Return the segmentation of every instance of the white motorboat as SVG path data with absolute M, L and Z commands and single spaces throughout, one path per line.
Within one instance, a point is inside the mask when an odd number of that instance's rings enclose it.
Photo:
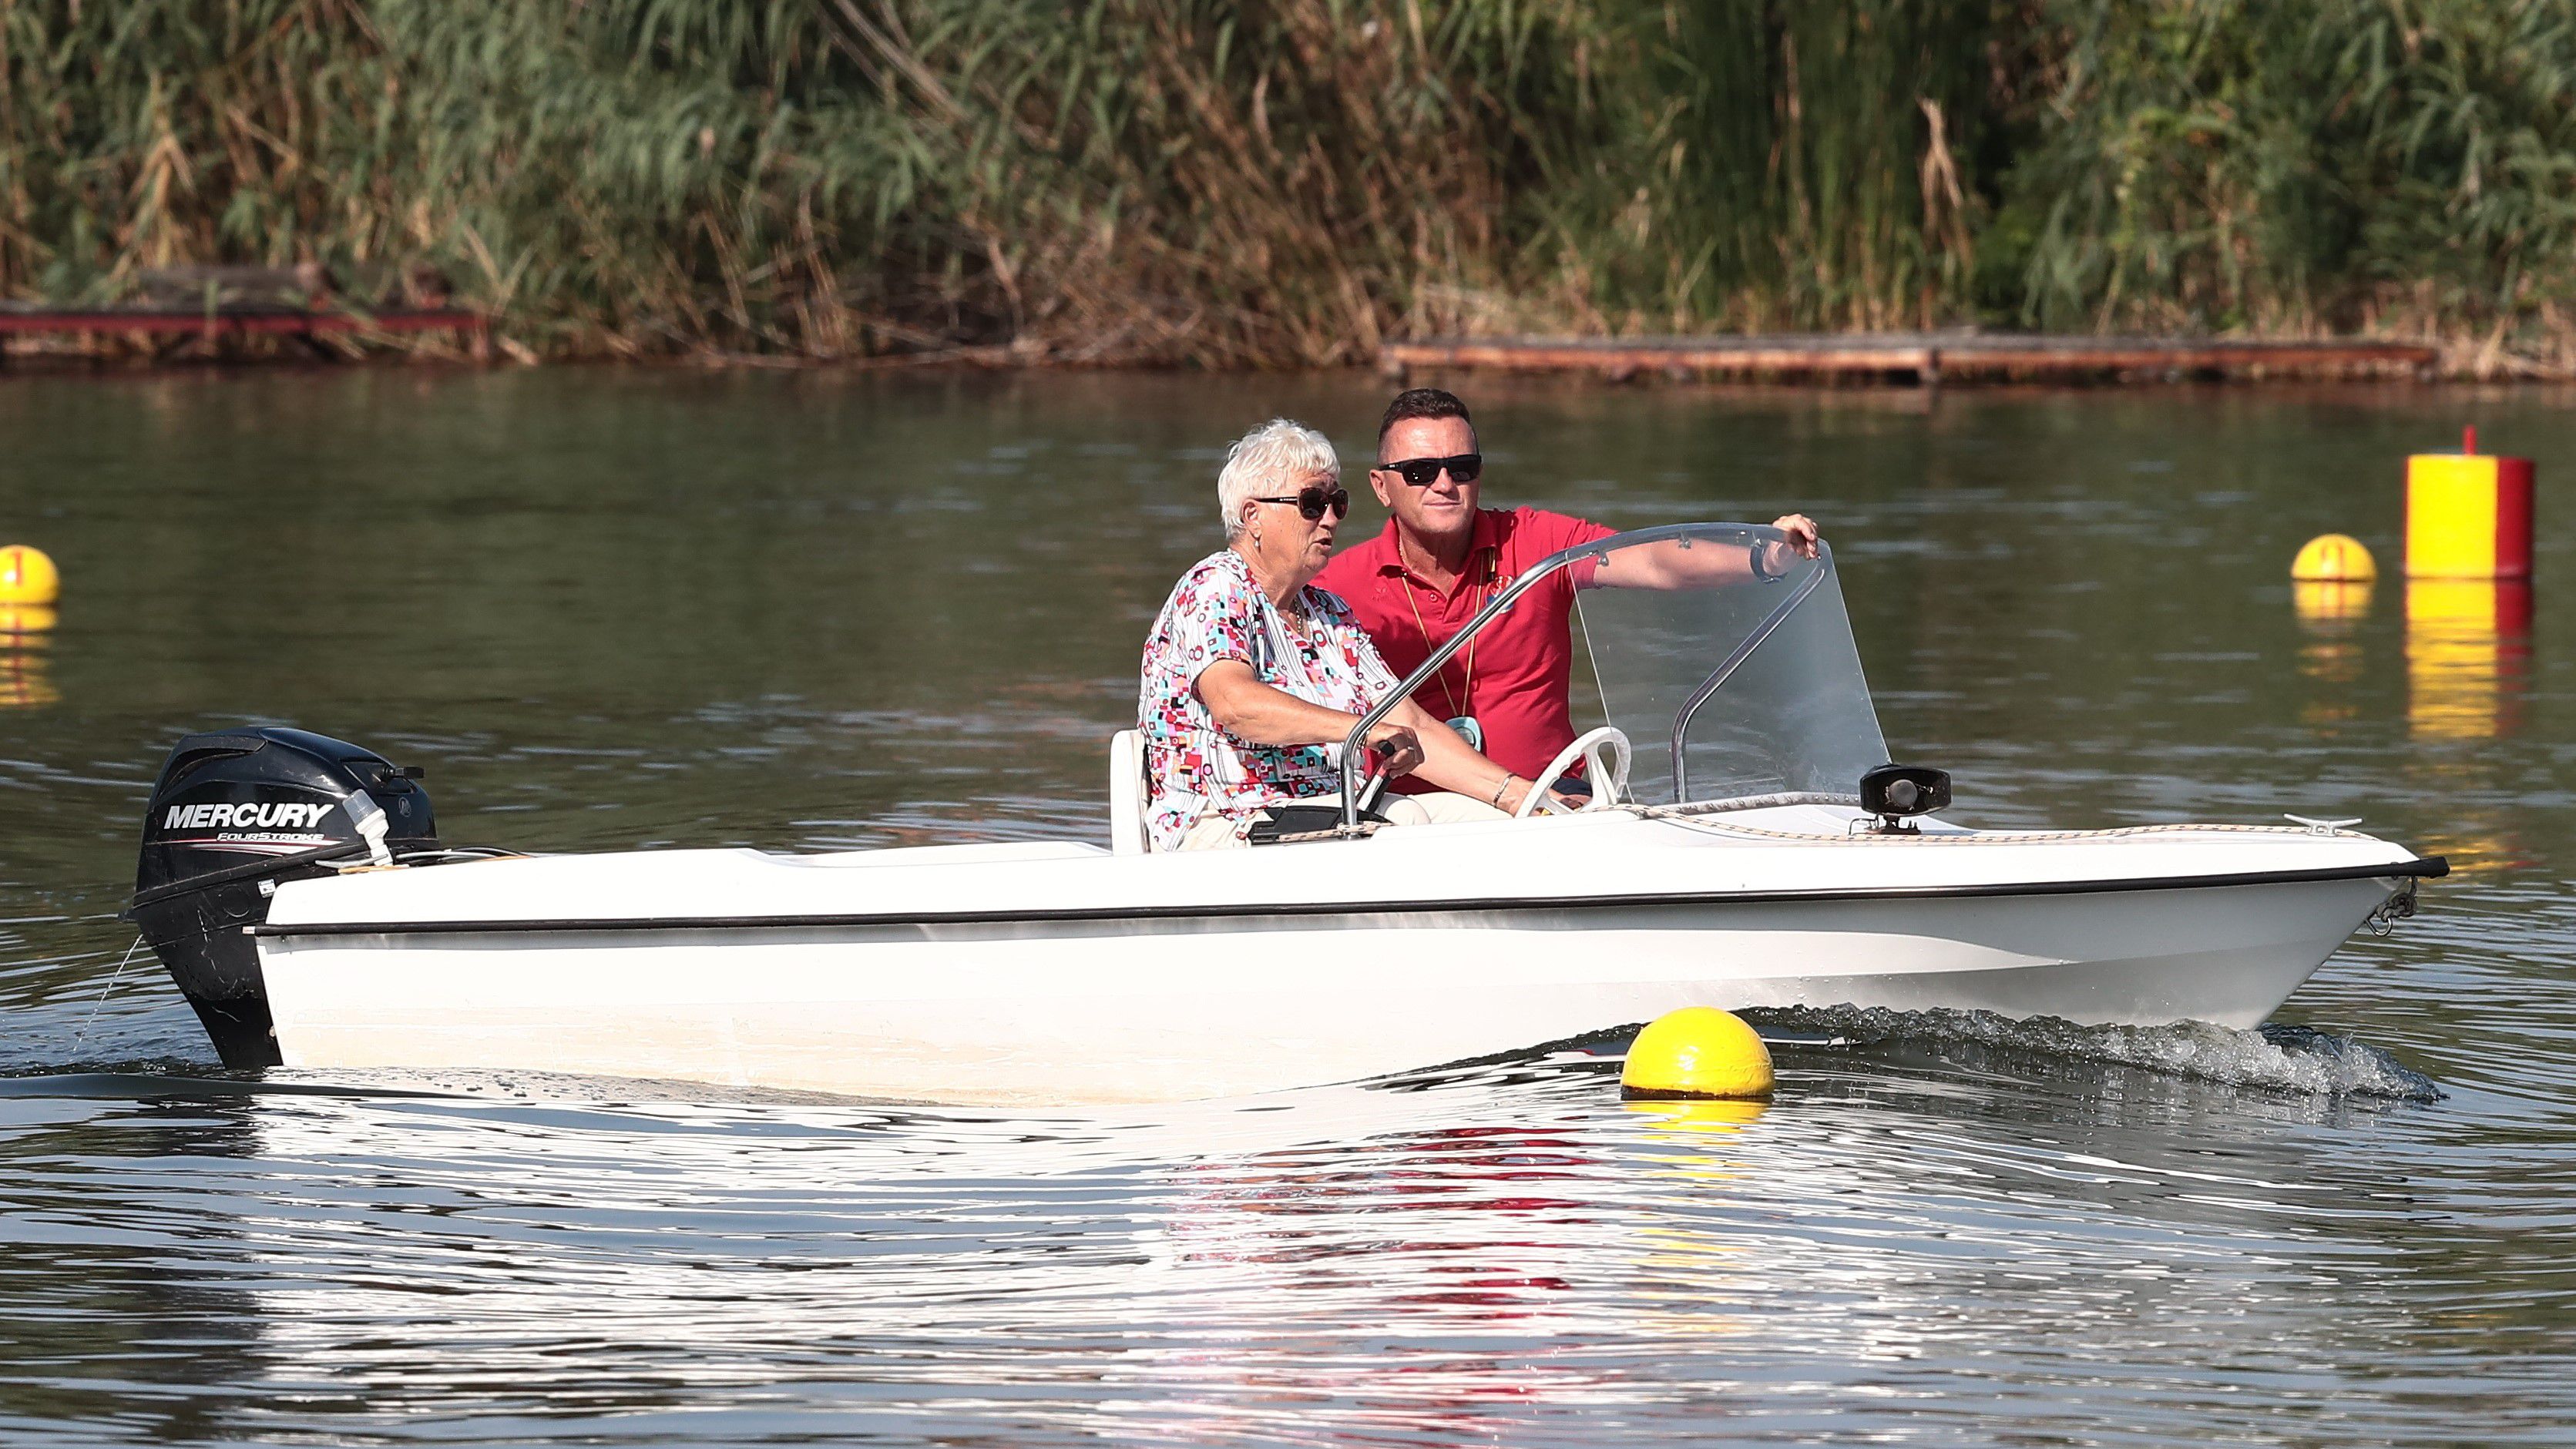
M 1403 686 L 1408 693 L 1532 588 L 1577 588 L 1582 705 L 1602 717 L 1549 771 L 1591 787 L 1583 810 L 1471 824 L 1382 827 L 1366 816 L 1360 753 L 1344 754 L 1342 799 L 1255 849 L 1166 855 L 1146 849 L 1141 753 L 1131 732 L 1110 740 L 1111 842 L 978 844 L 795 855 L 735 849 L 526 856 L 441 851 L 418 775 L 357 747 L 278 727 L 191 736 L 169 758 L 147 815 L 134 915 L 232 1066 L 528 1070 L 690 1080 L 937 1101 L 1114 1101 L 1216 1096 L 1343 1081 L 1503 1053 L 1641 1022 L 1680 1005 L 1949 1008 L 2097 1023 L 2258 1025 L 2363 922 L 2412 914 L 2416 884 L 2444 862 L 2330 823 L 2159 825 L 2088 831 L 1978 831 L 1942 821 L 1946 776 L 1888 762 L 1828 551 L 1770 582 L 1746 578 L 1745 551 L 1780 536 L 1748 525 L 1694 524 L 1626 533 L 1546 559 L 1513 582 Z

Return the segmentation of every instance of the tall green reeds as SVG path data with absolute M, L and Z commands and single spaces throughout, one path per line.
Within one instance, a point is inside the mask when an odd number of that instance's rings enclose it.
M 2529 364 L 2568 366 L 2571 289 L 2576 280 L 2576 11 L 2539 0 L 2377 0 L 2169 0 L 2141 8 L 2058 3 L 2049 15 L 2061 37 L 2034 141 L 2003 189 L 2027 242 L 2011 315 L 2031 324 L 2304 332 L 2396 329 L 2472 344 L 2478 370 L 2509 366 L 2508 343 Z
M 612 0 L 575 7 L 532 0 L 218 0 L 150 5 L 0 3 L 0 278 L 19 295 L 111 301 L 144 269 L 181 261 L 320 262 L 343 276 L 412 263 L 438 268 L 522 344 L 556 350 L 710 348 L 857 351 L 856 324 L 912 280 L 899 247 L 925 178 L 939 163 L 805 4 Z
M 1035 357 L 1273 365 L 1361 360 L 1389 333 L 1909 327 L 1977 322 L 2075 329 L 2405 330 L 2460 340 L 2489 366 L 2567 365 L 2576 26 L 2560 0 L 1231 0 L 91 0 L 0 0 L 0 289 L 23 300 L 116 301 L 146 269 L 184 262 L 320 263 L 345 279 L 439 271 L 517 347 L 547 354 L 745 352 L 838 356 L 980 347 Z

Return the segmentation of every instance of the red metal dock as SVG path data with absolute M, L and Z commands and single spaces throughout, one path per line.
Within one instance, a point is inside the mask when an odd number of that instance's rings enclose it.
M 2440 350 L 2429 344 L 2376 340 L 2253 341 L 1959 333 L 1741 336 L 1727 337 L 1435 339 L 1387 344 L 1381 351 L 1380 370 L 1398 378 L 1417 370 L 1472 369 L 1593 374 L 1615 380 L 1657 376 L 1678 378 L 1843 380 L 1867 382 L 2154 380 L 2206 377 L 2429 377 L 2440 362 Z
M 371 311 L 261 308 L 173 309 L 139 308 L 61 308 L 0 302 L 0 340 L 12 335 L 81 336 L 115 334 L 218 344 L 228 339 L 265 336 L 297 338 L 308 342 L 327 336 L 363 337 L 436 332 L 449 332 L 472 354 L 480 358 L 486 350 L 488 320 L 480 313 L 452 308 Z M 0 346 L 0 361 L 8 355 Z

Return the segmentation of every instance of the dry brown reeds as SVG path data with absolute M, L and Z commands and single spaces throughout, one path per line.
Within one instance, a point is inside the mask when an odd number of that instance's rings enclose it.
M 1364 360 L 1387 334 L 1879 328 L 1972 323 L 2241 333 L 2399 332 L 2448 339 L 2475 370 L 2568 367 L 2576 30 L 2563 3 L 2175 0 L 2128 6 L 2061 0 L 1012 0 L 178 0 L 154 6 L 0 0 L 0 288 L 21 299 L 102 302 L 129 296 L 145 269 L 190 262 L 315 263 L 344 278 L 440 272 L 530 354 L 940 355 L 1288 366 Z

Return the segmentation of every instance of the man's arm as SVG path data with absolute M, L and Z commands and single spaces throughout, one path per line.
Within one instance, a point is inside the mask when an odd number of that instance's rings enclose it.
M 1755 576 L 1751 551 L 1701 540 L 1673 540 L 1621 549 L 1614 557 L 1593 571 L 1588 586 L 1664 589 L 1707 587 L 1752 580 Z M 1786 569 L 1792 557 L 1816 558 L 1820 534 L 1816 524 L 1804 515 L 1794 513 L 1777 518 L 1773 524 L 1787 539 L 1764 544 L 1763 574 L 1774 578 Z

